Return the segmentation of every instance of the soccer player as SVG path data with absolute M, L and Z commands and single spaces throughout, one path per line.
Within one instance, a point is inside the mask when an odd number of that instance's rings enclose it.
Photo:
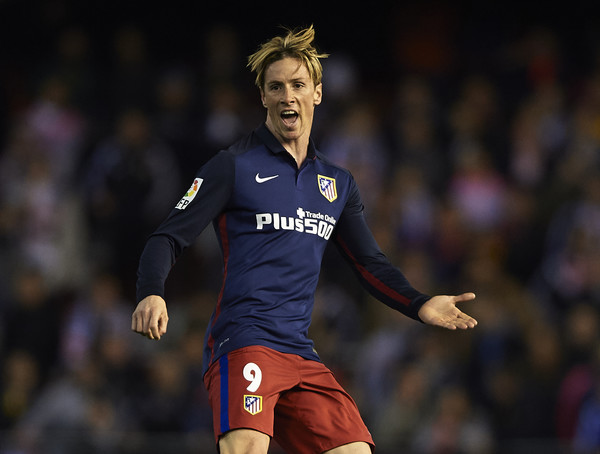
M 315 30 L 311 27 L 298 31 L 290 31 L 263 44 L 248 60 L 266 110 L 266 121 L 243 139 L 217 154 L 199 170 L 191 187 L 148 240 L 139 262 L 137 290 L 138 305 L 132 316 L 132 330 L 155 340 L 166 334 L 168 319 L 163 286 L 170 270 L 180 253 L 191 244 L 209 223 L 213 222 L 223 257 L 223 283 L 205 337 L 204 378 L 213 411 L 215 439 L 220 453 L 266 453 L 272 437 L 289 453 L 370 453 L 375 446 L 354 402 L 320 360 L 307 335 L 321 263 L 327 241 L 333 241 L 367 290 L 382 302 L 416 320 L 450 329 L 471 329 L 478 323 L 455 305 L 475 298 L 474 294 L 428 296 L 416 290 L 382 253 L 366 224 L 358 188 L 350 172 L 329 162 L 316 148 L 310 137 L 314 111 L 323 98 L 321 55 L 313 45 Z

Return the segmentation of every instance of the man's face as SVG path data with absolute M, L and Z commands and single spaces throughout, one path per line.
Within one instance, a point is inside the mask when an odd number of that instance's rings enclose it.
M 300 60 L 293 58 L 284 58 L 273 63 L 266 69 L 264 86 L 261 90 L 261 97 L 263 104 L 267 109 L 267 126 L 283 145 L 303 138 L 308 138 L 311 130 L 315 106 L 320 104 L 322 95 L 322 84 L 315 86 L 306 67 Z

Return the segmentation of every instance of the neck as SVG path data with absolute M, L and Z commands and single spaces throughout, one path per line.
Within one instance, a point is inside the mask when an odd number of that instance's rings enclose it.
M 287 139 L 278 134 L 271 127 L 267 120 L 266 126 L 273 134 L 281 144 L 284 148 L 295 160 L 298 168 L 300 167 L 306 158 L 308 153 L 309 137 L 304 135 L 293 139 Z
M 295 160 L 298 168 L 302 165 L 307 156 L 308 145 L 308 141 L 303 140 L 301 141 L 295 141 L 286 143 L 282 143 L 283 146 L 288 152 Z

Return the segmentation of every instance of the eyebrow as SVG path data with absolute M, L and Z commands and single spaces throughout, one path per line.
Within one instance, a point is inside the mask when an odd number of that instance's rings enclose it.
M 310 80 L 310 77 L 298 77 L 290 80 L 289 82 L 293 83 L 302 82 L 306 82 L 306 80 Z M 285 83 L 281 80 L 277 79 L 272 79 L 270 80 L 265 80 L 265 84 L 280 84 Z

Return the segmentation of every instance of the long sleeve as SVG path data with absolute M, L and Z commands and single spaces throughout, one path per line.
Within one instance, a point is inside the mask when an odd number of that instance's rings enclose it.
M 231 193 L 234 179 L 234 166 L 233 157 L 228 152 L 220 152 L 202 167 L 198 172 L 191 187 L 163 222 L 149 238 L 141 255 L 138 268 L 137 291 L 137 300 L 140 301 L 145 297 L 152 294 L 164 297 L 164 284 L 172 267 L 184 249 L 194 242 L 211 221 L 215 218 L 225 209 Z
M 351 266 L 364 288 L 373 296 L 390 307 L 397 310 L 418 321 L 418 312 L 421 307 L 430 297 L 413 288 L 400 270 L 392 264 L 381 250 L 371 232 L 364 217 L 362 201 L 355 183 L 349 198 L 338 224 L 334 237 L 335 243 L 342 255 Z

